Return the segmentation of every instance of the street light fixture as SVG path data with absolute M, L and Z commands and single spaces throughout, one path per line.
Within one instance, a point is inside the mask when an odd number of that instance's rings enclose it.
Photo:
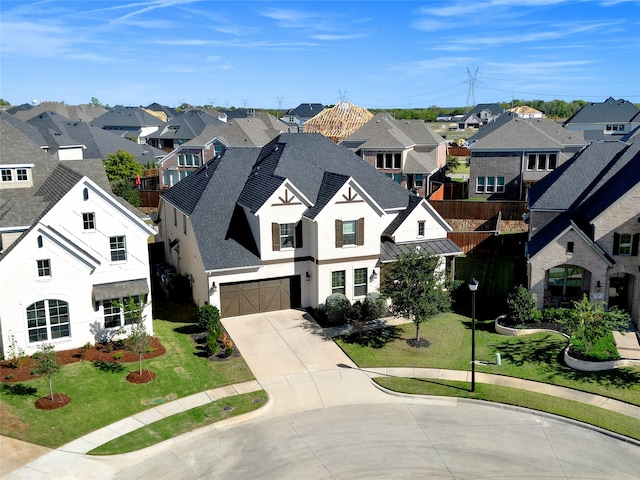
M 474 392 L 475 390 L 475 294 L 478 288 L 479 282 L 474 278 L 468 282 L 468 287 L 472 295 L 472 345 L 471 366 L 471 370 L 472 374 L 471 379 L 471 391 Z

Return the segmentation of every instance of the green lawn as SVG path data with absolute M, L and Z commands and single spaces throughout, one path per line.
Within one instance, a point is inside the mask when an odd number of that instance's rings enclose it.
M 594 406 L 538 393 L 499 386 L 484 384 L 476 384 L 475 392 L 470 392 L 468 383 L 439 380 L 402 378 L 392 377 L 379 377 L 374 380 L 382 386 L 391 390 L 412 394 L 444 396 L 450 396 L 488 401 L 524 407 L 554 414 L 591 424 L 628 437 L 640 440 L 640 419 L 633 418 Z
M 2 384 L 0 391 L 1 411 L 0 434 L 5 435 L 48 447 L 57 447 L 92 431 L 163 402 L 220 386 L 252 380 L 253 375 L 242 358 L 234 358 L 221 362 L 214 362 L 197 355 L 198 351 L 187 333 L 194 331 L 193 316 L 195 310 L 191 307 L 177 306 L 174 310 L 154 309 L 154 332 L 166 349 L 166 354 L 156 358 L 144 361 L 143 367 L 157 373 L 156 381 L 141 385 L 131 384 L 125 380 L 127 372 L 137 369 L 138 363 L 124 364 L 125 372 L 106 372 L 97 370 L 90 362 L 82 361 L 64 366 L 59 374 L 53 378 L 54 391 L 67 394 L 71 399 L 71 403 L 63 408 L 51 411 L 38 410 L 34 406 L 36 399 L 49 393 L 47 380 L 41 378 L 18 384 Z
M 219 421 L 230 417 L 246 413 L 260 407 L 268 399 L 265 390 L 258 391 L 226 398 L 170 416 L 117 438 L 94 449 L 88 454 L 101 455 L 111 455 L 125 453 L 141 449 L 184 433 Z
M 493 320 L 477 321 L 476 330 L 476 360 L 493 362 L 497 351 L 501 354 L 502 365 L 478 365 L 476 371 L 515 377 L 568 387 L 616 399 L 640 406 L 640 367 L 618 369 L 611 371 L 592 373 L 574 371 L 560 363 L 561 352 L 568 342 L 565 338 L 556 333 L 541 333 L 519 337 L 506 337 L 494 333 Z M 361 342 L 337 339 L 338 343 L 359 367 L 423 367 L 459 370 L 469 370 L 471 353 L 471 319 L 451 313 L 438 316 L 421 326 L 421 337 L 431 342 L 428 348 L 415 349 L 407 344 L 406 339 L 415 337 L 415 327 L 412 323 L 389 329 L 384 336 L 378 331 L 365 334 Z

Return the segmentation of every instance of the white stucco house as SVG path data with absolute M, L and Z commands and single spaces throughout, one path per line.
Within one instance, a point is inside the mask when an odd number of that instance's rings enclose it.
M 3 121 L 1 126 L 0 155 L 0 275 L 3 287 L 0 291 L 0 346 L 5 359 L 13 346 L 29 355 L 36 352 L 39 345 L 46 342 L 54 345 L 56 350 L 72 349 L 109 338 L 123 326 L 126 331 L 131 319 L 114 303 L 135 296 L 146 305 L 143 315 L 148 333 L 152 333 L 148 239 L 154 232 L 133 210 L 110 193 L 101 160 L 59 161 L 39 149 L 31 140 Z
M 321 305 L 331 293 L 342 292 L 352 301 L 363 299 L 367 292 L 378 290 L 381 267 L 409 248 L 442 256 L 441 269 L 461 250 L 446 237 L 450 227 L 425 200 L 416 196 L 379 172 L 345 147 L 339 146 L 320 134 L 282 134 L 264 147 L 231 147 L 161 195 L 158 215 L 159 229 L 158 240 L 163 242 L 166 260 L 191 280 L 193 299 L 197 305 L 212 304 L 219 307 L 224 317 L 273 310 Z

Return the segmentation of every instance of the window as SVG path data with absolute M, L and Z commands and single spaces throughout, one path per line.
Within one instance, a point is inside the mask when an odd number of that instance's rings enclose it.
M 402 157 L 400 153 L 396 153 L 394 154 L 393 155 L 393 168 L 397 169 L 401 169 L 402 165 L 401 159 Z
M 11 182 L 13 181 L 12 170 L 10 169 L 2 169 L 1 172 L 1 178 L 2 182 Z
M 292 223 L 284 224 L 272 223 L 272 251 L 280 251 L 281 249 L 302 248 L 302 222 Z
M 185 155 L 181 154 L 179 155 L 178 156 L 178 165 L 181 166 L 185 166 Z
M 418 221 L 418 236 L 422 237 L 423 236 L 425 235 L 425 221 Z
M 478 177 L 476 181 L 476 193 L 484 193 L 485 191 L 485 177 Z
M 527 170 L 531 170 L 544 171 L 553 170 L 557 167 L 557 163 L 558 153 L 529 153 L 528 156 L 527 166 Z
M 376 167 L 379 169 L 383 169 L 384 167 L 384 154 L 380 153 L 377 154 L 376 163 Z
M 17 169 L 17 180 L 20 181 L 26 181 L 28 180 L 27 169 L 21 168 L 22 169 Z
M 173 211 L 174 215 L 174 227 L 177 227 L 177 210 L 175 207 Z
M 186 166 L 193 166 L 193 155 L 191 154 L 186 154 L 186 163 L 185 161 Z
M 367 268 L 358 268 L 354 270 L 354 295 L 355 297 L 367 295 Z
M 280 248 L 295 248 L 294 224 L 290 223 L 286 224 L 280 224 Z
M 501 193 L 503 193 L 505 190 L 505 182 L 504 177 L 496 177 L 496 192 Z
M 44 259 L 42 260 L 37 260 L 37 265 L 38 277 L 50 277 L 51 275 L 51 269 L 50 260 L 48 259 Z
M 567 242 L 566 254 L 567 253 L 573 253 L 574 251 L 574 242 Z
M 126 261 L 126 240 L 125 236 L 115 236 L 110 238 L 111 261 L 117 262 L 118 261 Z
M 414 185 L 417 187 L 422 187 L 423 185 L 423 175 L 421 174 L 416 174 L 414 178 Z
M 185 236 L 187 233 L 187 219 L 186 215 L 183 215 L 183 232 Z
M 638 256 L 640 240 L 640 233 L 633 234 L 626 234 L 614 233 L 613 255 L 634 256 Z
M 200 165 L 200 156 L 196 154 L 194 154 L 193 157 L 193 165 L 197 167 L 198 166 Z
M 345 271 L 333 271 L 332 274 L 332 293 L 340 293 L 345 294 L 346 290 L 345 289 Z
M 87 213 L 82 213 L 83 219 L 83 229 L 86 230 L 95 230 L 95 213 L 91 212 Z
M 70 337 L 70 327 L 68 303 L 64 301 L 52 299 L 39 301 L 29 306 L 26 310 L 29 342 L 37 342 L 66 337 Z
M 102 302 L 104 323 L 105 328 L 118 328 L 124 325 L 132 325 L 137 319 L 137 315 L 135 311 L 127 308 L 129 304 L 129 299 L 120 299 L 105 300 Z M 141 295 L 139 296 L 132 296 L 131 299 L 138 308 L 143 308 L 146 302 L 146 295 Z
M 582 284 L 583 268 L 572 266 L 561 266 L 559 267 L 554 267 L 548 270 L 548 287 L 551 295 L 559 297 L 580 298 Z
M 619 240 L 618 245 L 617 254 L 627 256 L 631 254 L 632 238 L 631 234 L 619 234 Z
M 359 218 L 361 219 L 348 221 L 336 220 L 335 223 L 335 240 L 336 248 L 341 248 L 346 245 L 364 245 L 364 218 Z
M 495 177 L 487 177 L 486 180 L 486 193 L 493 193 L 495 190 Z
M 343 245 L 356 245 L 356 230 L 357 228 L 356 221 L 344 221 L 343 224 Z

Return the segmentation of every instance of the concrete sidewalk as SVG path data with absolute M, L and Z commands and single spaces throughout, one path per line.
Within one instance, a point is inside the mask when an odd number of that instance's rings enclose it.
M 330 338 L 335 335 L 348 333 L 348 326 L 324 330 L 304 312 L 292 310 L 224 319 L 224 324 L 255 376 L 256 380 L 199 393 L 154 407 L 88 434 L 53 451 L 0 436 L 2 448 L 2 461 L 0 472 L 2 476 L 42 455 L 34 464 L 47 465 L 47 457 L 53 461 L 67 455 L 85 454 L 98 446 L 137 429 L 166 417 L 225 397 L 265 389 L 270 396 L 266 406 L 248 414 L 223 421 L 224 428 L 258 418 L 270 418 L 293 413 L 342 405 L 407 403 L 407 396 L 389 394 L 373 384 L 372 377 L 390 376 L 452 380 L 470 382 L 470 372 L 427 368 L 358 368 Z M 497 375 L 476 373 L 476 382 L 504 386 L 551 395 L 592 405 L 635 418 L 640 420 L 640 407 L 604 397 L 557 386 Z M 416 397 L 412 402 L 435 405 L 455 402 L 457 399 Z M 402 319 L 383 319 L 384 324 L 393 325 L 407 322 Z M 371 323 L 368 328 L 380 328 L 381 321 Z

